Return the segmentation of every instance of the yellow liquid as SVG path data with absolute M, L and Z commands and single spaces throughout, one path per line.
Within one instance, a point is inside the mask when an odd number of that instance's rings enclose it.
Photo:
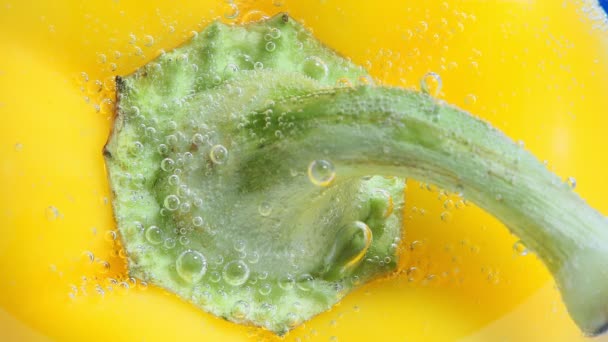
M 128 74 L 160 53 L 178 45 L 218 16 L 228 22 L 241 22 L 284 11 L 303 22 L 326 44 L 370 70 L 378 83 L 417 88 L 426 72 L 438 72 L 443 82 L 438 96 L 484 118 L 529 149 L 559 175 L 577 177 L 576 191 L 598 210 L 608 214 L 608 183 L 604 175 L 608 162 L 604 130 L 608 125 L 608 38 L 605 27 L 585 14 L 580 1 L 491 1 L 381 1 L 235 1 L 236 9 L 223 1 L 191 0 L 175 8 L 173 2 L 155 1 L 4 1 L 0 3 L 0 184 L 0 340 L 148 341 L 167 340 L 227 341 L 276 340 L 273 335 L 258 329 L 234 325 L 205 313 L 163 291 L 126 278 L 125 258 L 111 232 L 115 230 L 101 149 L 112 124 L 113 75 Z M 291 332 L 285 340 L 346 341 L 385 340 L 393 341 L 498 340 L 535 341 L 583 341 L 575 325 L 571 322 L 547 271 L 533 255 L 525 255 L 502 224 L 472 205 L 411 180 L 408 184 L 400 274 L 364 287 L 346 297 L 339 305 Z

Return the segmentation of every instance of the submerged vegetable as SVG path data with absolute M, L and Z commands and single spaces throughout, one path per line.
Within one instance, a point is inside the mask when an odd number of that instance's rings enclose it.
M 486 123 L 425 94 L 401 89 L 371 86 L 367 72 L 324 47 L 285 14 L 247 26 L 228 26 L 215 22 L 184 46 L 165 54 L 128 77 L 117 79 L 119 102 L 115 127 L 105 151 L 113 191 L 115 214 L 129 260 L 130 274 L 165 288 L 212 313 L 235 322 L 255 324 L 281 334 L 330 307 L 355 287 L 396 268 L 398 242 L 401 236 L 404 179 L 387 176 L 412 177 L 460 193 L 501 220 L 551 269 L 573 319 L 585 333 L 592 335 L 604 331 L 608 322 L 608 272 L 603 265 L 608 256 L 608 222 L 536 159 Z

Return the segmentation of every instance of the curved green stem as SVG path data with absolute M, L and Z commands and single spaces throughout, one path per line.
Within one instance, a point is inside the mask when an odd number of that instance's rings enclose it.
M 535 252 L 554 275 L 572 317 L 586 334 L 593 335 L 603 332 L 608 321 L 608 268 L 604 267 L 608 259 L 608 220 L 585 203 L 573 190 L 534 157 L 487 123 L 475 118 L 453 106 L 443 104 L 423 94 L 404 90 L 373 87 L 361 87 L 356 89 L 344 89 L 313 94 L 284 101 L 272 107 L 272 120 L 257 120 L 251 117 L 252 122 L 272 122 L 270 126 L 249 125 L 248 129 L 257 132 L 269 132 L 263 136 L 265 146 L 251 146 L 258 149 L 250 160 L 261 160 L 270 168 L 277 168 L 304 160 L 327 159 L 335 165 L 337 180 L 370 175 L 394 175 L 414 178 L 459 193 L 499 219 L 531 250 Z M 242 170 L 253 169 L 247 165 L 242 165 Z M 275 131 L 282 131 L 279 139 Z M 267 111 L 256 115 L 267 116 Z

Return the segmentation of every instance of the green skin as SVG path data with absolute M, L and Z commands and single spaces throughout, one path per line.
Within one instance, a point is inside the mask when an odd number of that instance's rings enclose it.
M 601 334 L 608 324 L 608 300 L 608 222 L 539 161 L 487 123 L 425 94 L 402 89 L 371 86 L 366 71 L 325 48 L 297 23 L 283 13 L 265 21 L 238 27 L 213 23 L 186 45 L 163 55 L 127 77 L 117 79 L 119 104 L 114 129 L 104 151 L 113 192 L 115 216 L 128 257 L 130 274 L 175 293 L 207 311 L 234 322 L 259 325 L 280 335 L 332 306 L 356 286 L 395 271 L 397 263 L 397 247 L 401 235 L 405 180 L 389 176 L 410 177 L 459 193 L 497 217 L 541 259 L 554 276 L 572 318 L 587 335 Z M 318 167 L 321 160 L 332 162 L 329 171 Z

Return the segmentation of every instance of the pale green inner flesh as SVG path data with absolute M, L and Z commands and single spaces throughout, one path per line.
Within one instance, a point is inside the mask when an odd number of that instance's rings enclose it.
M 585 333 L 594 334 L 604 329 L 608 316 L 608 269 L 599 266 L 608 256 L 607 220 L 592 209 L 537 160 L 486 123 L 426 95 L 398 89 L 369 86 L 370 79 L 364 70 L 331 52 L 284 14 L 260 23 L 232 27 L 214 23 L 186 45 L 164 55 L 119 82 L 119 105 L 115 128 L 106 149 L 116 217 L 129 260 L 130 274 L 165 288 L 212 313 L 232 321 L 257 325 L 281 334 L 328 308 L 359 284 L 392 271 L 396 266 L 396 251 L 401 235 L 404 179 L 389 176 L 411 177 L 459 192 L 503 221 L 552 270 L 573 318 Z

